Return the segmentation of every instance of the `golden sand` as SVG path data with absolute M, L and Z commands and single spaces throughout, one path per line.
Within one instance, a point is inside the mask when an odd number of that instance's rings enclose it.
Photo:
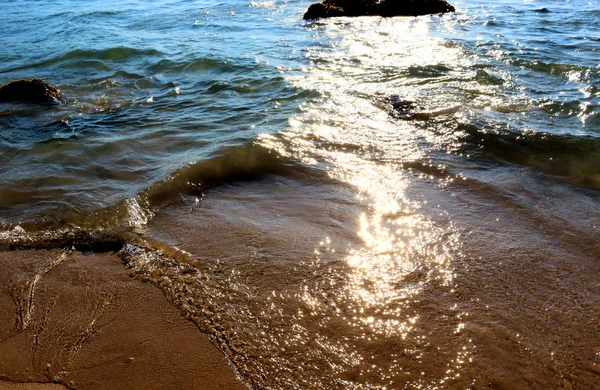
M 114 255 L 84 255 L 60 250 L 32 251 L 0 252 L 0 368 L 0 389 L 61 389 L 61 384 L 74 389 L 104 389 L 113 388 L 142 389 L 241 389 L 245 387 L 237 378 L 233 370 L 223 356 L 193 324 L 183 318 L 156 287 L 131 278 L 119 258 Z

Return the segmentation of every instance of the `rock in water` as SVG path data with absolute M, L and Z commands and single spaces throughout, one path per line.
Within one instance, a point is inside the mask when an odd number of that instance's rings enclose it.
M 347 16 L 355 16 L 376 15 L 388 17 L 397 16 L 414 16 L 439 13 L 454 12 L 455 8 L 444 0 L 324 0 L 320 3 L 315 3 L 310 6 L 304 15 L 304 19 L 314 19 L 330 17 Z
M 333 2 L 326 0 L 320 3 L 315 3 L 311 4 L 306 12 L 303 17 L 306 20 L 318 19 L 320 18 L 331 17 L 346 16 L 344 9 L 336 6 L 332 4 Z
M 56 103 L 62 101 L 62 96 L 59 90 L 53 86 L 46 83 L 40 79 L 20 79 L 7 83 L 0 87 L 0 102 L 20 102 L 41 104 L 48 103 Z

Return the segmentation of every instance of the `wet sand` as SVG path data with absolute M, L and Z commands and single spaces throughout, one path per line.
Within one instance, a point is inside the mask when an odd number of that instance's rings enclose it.
M 66 387 L 74 389 L 99 389 L 116 388 L 139 389 L 241 389 L 245 388 L 221 353 L 211 343 L 207 335 L 201 333 L 195 325 L 183 318 L 156 287 L 131 277 L 117 255 L 97 254 L 85 256 L 80 253 L 61 250 L 0 252 L 0 389 L 58 389 Z
M 186 261 L 132 256 L 130 266 L 164 290 L 174 304 L 191 315 L 200 328 L 214 331 L 219 345 L 256 388 L 308 388 L 367 389 L 371 388 L 518 389 L 591 389 L 600 386 L 600 343 L 597 320 L 600 316 L 599 252 L 597 233 L 586 226 L 598 216 L 595 206 L 573 188 L 562 189 L 560 200 L 532 203 L 530 199 L 513 199 L 467 179 L 440 189 L 415 181 L 405 188 L 405 197 L 422 200 L 419 210 L 382 213 L 365 205 L 350 188 L 325 184 L 312 185 L 274 177 L 229 185 L 207 191 L 200 205 L 183 204 L 163 209 L 149 224 L 147 233 L 190 254 Z M 538 183 L 526 182 L 522 185 L 548 192 Z
M 39 383 L 17 383 L 0 381 L 0 390 L 59 390 L 67 388 L 59 384 Z

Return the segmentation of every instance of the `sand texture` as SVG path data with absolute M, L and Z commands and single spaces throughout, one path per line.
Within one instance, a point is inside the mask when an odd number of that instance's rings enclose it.
M 116 255 L 89 255 L 61 250 L 0 252 L 0 364 L 0 389 L 44 389 L 59 388 L 58 383 L 73 389 L 240 389 L 245 388 L 222 355 L 198 329 L 169 304 L 159 289 L 131 277 Z M 53 388 L 42 383 L 55 383 Z

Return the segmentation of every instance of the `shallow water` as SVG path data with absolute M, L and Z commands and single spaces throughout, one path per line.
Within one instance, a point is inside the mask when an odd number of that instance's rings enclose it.
M 2 247 L 63 245 L 87 234 L 111 237 L 106 247 L 130 243 L 122 253 L 127 266 L 162 289 L 174 304 L 206 332 L 254 388 L 588 388 L 600 385 L 600 340 L 598 336 L 600 221 L 600 57 L 600 6 L 597 1 L 456 1 L 456 14 L 410 18 L 344 18 L 305 23 L 301 18 L 308 1 L 236 2 L 54 2 L 11 2 L 2 14 L 0 81 L 37 76 L 60 87 L 67 103 L 51 107 L 0 105 L 0 216 Z

